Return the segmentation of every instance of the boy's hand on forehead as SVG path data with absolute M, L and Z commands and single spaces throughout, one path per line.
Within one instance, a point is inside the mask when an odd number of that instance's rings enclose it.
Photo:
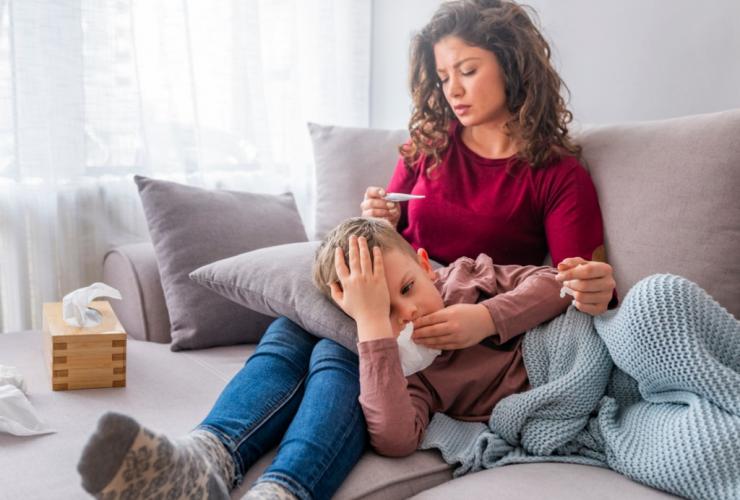
M 351 236 L 349 241 L 348 264 L 341 248 L 335 248 L 335 267 L 340 283 L 329 283 L 332 298 L 345 312 L 357 321 L 359 327 L 361 322 L 367 322 L 389 321 L 390 300 L 383 262 L 383 257 L 380 248 L 374 247 L 372 251 L 373 255 L 371 260 L 370 252 L 365 237 Z

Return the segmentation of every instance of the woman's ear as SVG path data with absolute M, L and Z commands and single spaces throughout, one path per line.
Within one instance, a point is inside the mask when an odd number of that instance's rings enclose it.
M 417 251 L 417 258 L 420 265 L 425 272 L 432 280 L 435 276 L 435 274 L 428 255 L 427 251 L 420 247 Z

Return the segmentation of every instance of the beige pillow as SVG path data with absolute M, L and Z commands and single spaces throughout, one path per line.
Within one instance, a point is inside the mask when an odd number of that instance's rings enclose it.
M 608 260 L 613 266 L 620 296 L 643 277 L 656 273 L 671 273 L 684 276 L 700 285 L 736 317 L 740 317 L 740 109 L 724 112 L 659 121 L 605 126 L 586 130 L 578 140 L 583 146 L 584 160 L 596 186 L 603 215 Z
M 408 132 L 404 130 L 385 130 L 328 126 L 308 123 L 313 146 L 316 171 L 316 214 L 314 239 L 321 239 L 330 230 L 346 218 L 360 215 L 360 205 L 367 187 L 373 185 L 386 187 L 392 175 L 399 156 L 398 147 L 408 139 Z

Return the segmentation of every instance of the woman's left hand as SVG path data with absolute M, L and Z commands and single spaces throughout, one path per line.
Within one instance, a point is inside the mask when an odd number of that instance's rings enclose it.
M 608 263 L 595 261 L 587 261 L 579 257 L 565 259 L 557 265 L 558 272 L 556 279 L 574 292 L 574 305 L 582 312 L 593 315 L 598 315 L 606 311 L 613 296 L 613 291 L 616 285 L 613 275 L 613 269 Z
M 411 339 L 418 344 L 431 348 L 446 350 L 462 349 L 479 343 L 486 337 L 495 333 L 495 325 L 486 307 L 480 304 L 455 304 L 421 317 L 414 321 L 414 330 Z

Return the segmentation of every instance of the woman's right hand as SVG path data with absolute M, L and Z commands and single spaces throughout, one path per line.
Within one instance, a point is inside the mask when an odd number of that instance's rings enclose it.
M 374 186 L 370 186 L 366 190 L 361 207 L 363 217 L 373 217 L 386 219 L 396 228 L 400 218 L 400 208 L 398 203 L 392 202 L 388 202 L 382 198 L 387 194 L 383 188 Z

